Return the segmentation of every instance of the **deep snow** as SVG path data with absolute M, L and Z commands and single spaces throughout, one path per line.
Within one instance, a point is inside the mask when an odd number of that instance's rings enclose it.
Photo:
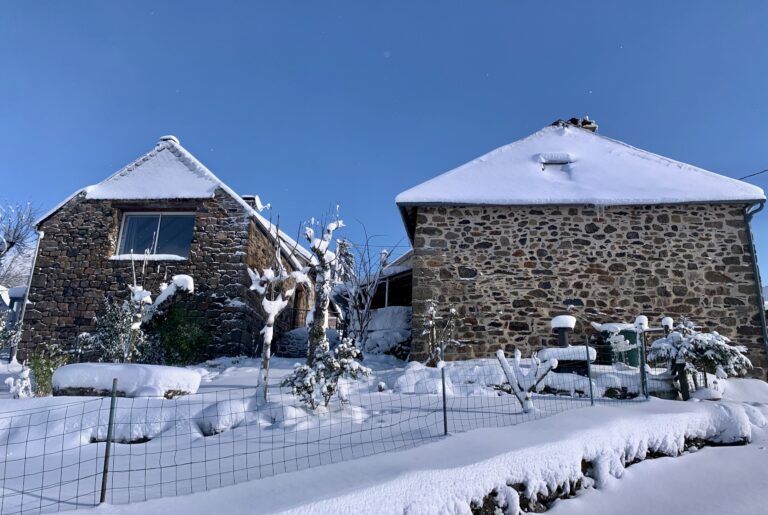
M 589 406 L 589 398 L 577 392 L 576 376 L 558 374 L 549 380 L 574 396 L 534 395 L 535 412 L 525 414 L 514 397 L 494 389 L 503 376 L 496 360 L 476 360 L 445 366 L 450 438 L 443 439 L 440 370 L 404 363 L 388 356 L 368 356 L 364 363 L 375 370 L 370 379 L 347 385 L 351 406 L 332 405 L 330 411 L 311 416 L 280 388 L 271 388 L 270 404 L 255 406 L 259 359 L 223 358 L 188 369 L 202 377 L 200 394 L 168 401 L 160 399 L 118 399 L 116 431 L 108 500 L 116 504 L 209 491 L 207 495 L 164 500 L 137 508 L 148 511 L 177 510 L 217 512 L 206 499 L 233 510 L 270 512 L 297 506 L 298 511 L 376 513 L 382 508 L 426 513 L 428 503 L 450 500 L 446 513 L 459 513 L 501 473 L 541 473 L 552 479 L 572 479 L 577 471 L 576 460 L 602 451 L 604 445 L 623 456 L 641 456 L 645 449 L 678 450 L 685 435 L 727 440 L 748 436 L 751 420 L 761 424 L 761 409 L 736 403 L 631 402 L 620 408 L 571 410 Z M 0 400 L 0 450 L 8 456 L 3 468 L 5 509 L 23 501 L 28 508 L 70 508 L 93 505 L 97 497 L 110 401 L 90 398 L 41 398 L 22 401 Z M 276 383 L 289 372 L 295 360 L 273 358 L 273 379 Z M 764 383 L 734 382 L 735 388 L 726 390 L 726 399 L 739 398 L 741 388 L 751 393 Z M 432 498 L 406 488 L 407 484 L 430 484 Z M 319 500 L 348 492 L 365 492 L 334 500 L 331 506 Z M 630 380 L 630 370 L 623 375 L 603 374 L 605 380 Z M 613 459 L 606 461 L 609 471 L 621 470 Z M 217 488 L 248 481 L 235 490 L 226 488 L 216 493 Z M 510 426 L 567 411 L 554 418 Z M 413 454 L 394 451 L 420 446 Z M 134 506 L 114 509 L 129 514 Z M 328 486 L 318 478 L 332 477 Z M 301 483 L 314 477 L 311 487 Z M 544 456 L 540 465 L 532 456 Z M 387 499 L 396 490 L 398 500 Z M 440 490 L 450 484 L 462 487 Z M 261 497 L 244 497 L 262 491 Z M 278 499 L 280 491 L 291 492 Z M 54 500 L 67 499 L 62 506 Z M 46 474 L 39 472 L 45 462 Z
M 381 514 L 469 513 L 469 503 L 510 482 L 524 482 L 533 490 L 581 476 L 581 459 L 602 464 L 595 487 L 580 492 L 576 498 L 556 501 L 550 513 L 569 514 L 678 515 L 682 513 L 720 515 L 724 513 L 761 514 L 768 499 L 763 483 L 768 471 L 768 440 L 765 428 L 766 404 L 768 400 L 768 385 L 759 381 L 729 380 L 731 395 L 728 403 L 657 401 L 613 408 L 601 407 L 573 411 L 513 427 L 481 429 L 455 435 L 414 449 L 369 457 L 268 478 L 200 494 L 129 505 L 99 507 L 98 512 L 113 515 L 127 515 L 171 511 L 191 515 L 217 513 L 225 506 L 228 515 L 269 513 L 326 514 L 334 513 Z M 703 437 L 726 440 L 738 437 L 740 433 L 752 435 L 753 443 L 742 447 L 705 448 L 692 453 L 682 450 L 684 437 Z M 660 451 L 680 456 L 645 461 L 625 469 L 622 462 L 645 456 L 648 451 Z M 743 407 L 752 405 L 749 423 Z

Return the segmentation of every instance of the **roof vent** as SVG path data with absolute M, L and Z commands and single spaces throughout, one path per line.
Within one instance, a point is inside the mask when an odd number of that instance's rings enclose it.
M 539 162 L 543 165 L 566 165 L 574 162 L 575 160 L 571 154 L 562 152 L 549 152 L 545 153 L 539 154 Z
M 160 137 L 160 141 L 163 142 L 168 141 L 172 142 L 176 144 L 180 144 L 179 140 L 176 136 L 172 135 L 165 135 Z
M 594 120 L 590 120 L 588 116 L 583 117 L 585 118 L 572 118 L 568 120 L 563 120 L 561 119 L 557 120 L 550 125 L 564 127 L 569 125 L 581 128 L 588 130 L 592 132 L 597 132 L 598 124 Z

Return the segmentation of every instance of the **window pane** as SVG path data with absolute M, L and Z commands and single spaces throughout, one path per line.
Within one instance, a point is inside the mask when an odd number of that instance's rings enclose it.
M 159 235 L 156 252 L 158 254 L 171 254 L 184 257 L 188 257 L 192 241 L 194 225 L 194 215 L 163 215 L 161 219 Z
M 124 254 L 132 253 L 143 254 L 147 248 L 151 253 L 153 250 L 153 246 L 158 223 L 159 215 L 125 215 L 120 252 Z

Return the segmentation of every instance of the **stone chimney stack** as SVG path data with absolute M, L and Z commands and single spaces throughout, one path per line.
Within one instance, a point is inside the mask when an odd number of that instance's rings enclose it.
M 583 117 L 585 118 L 571 118 L 567 120 L 558 119 L 550 125 L 557 126 L 564 126 L 569 125 L 581 128 L 588 130 L 592 132 L 597 132 L 598 124 L 594 120 L 590 120 L 588 116 Z

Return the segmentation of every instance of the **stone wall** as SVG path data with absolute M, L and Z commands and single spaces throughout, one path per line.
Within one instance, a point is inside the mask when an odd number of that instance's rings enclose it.
M 662 315 L 686 316 L 749 347 L 749 356 L 756 367 L 755 376 L 764 377 L 768 364 L 762 345 L 759 310 L 742 205 L 704 204 L 696 205 L 634 206 L 596 208 L 587 206 L 493 207 L 419 207 L 414 238 L 413 281 L 414 320 L 420 320 L 427 299 L 436 299 L 444 309 L 453 304 L 459 311 L 462 321 L 458 337 L 469 345 L 446 351 L 447 358 L 486 357 L 500 348 L 508 350 L 518 346 L 525 352 L 555 343 L 549 324 L 550 317 L 564 313 L 566 303 L 583 304 L 582 312 L 602 312 L 608 315 L 597 319 L 631 322 L 637 314 L 646 314 L 655 326 Z M 425 358 L 426 338 L 415 331 L 412 359 Z M 575 330 L 577 340 L 589 331 L 580 322 Z
M 72 199 L 41 224 L 40 229 L 46 234 L 40 243 L 26 313 L 20 353 L 22 357 L 39 345 L 51 342 L 68 343 L 78 334 L 92 330 L 94 317 L 102 311 L 105 294 L 121 299 L 127 299 L 127 285 L 133 283 L 131 262 L 109 260 L 116 252 L 122 214 L 127 211 L 150 210 L 190 211 L 196 214 L 193 238 L 189 259 L 184 261 L 149 261 L 142 286 L 156 294 L 163 277 L 178 274 L 190 274 L 195 280 L 194 298 L 184 301 L 190 310 L 203 314 L 213 338 L 208 356 L 252 353 L 260 338 L 258 331 L 262 325 L 254 294 L 248 290 L 247 262 L 260 263 L 260 257 L 272 251 L 270 241 L 258 231 L 240 203 L 222 190 L 218 190 L 213 198 L 196 200 L 133 201 L 89 200 L 81 194 Z

